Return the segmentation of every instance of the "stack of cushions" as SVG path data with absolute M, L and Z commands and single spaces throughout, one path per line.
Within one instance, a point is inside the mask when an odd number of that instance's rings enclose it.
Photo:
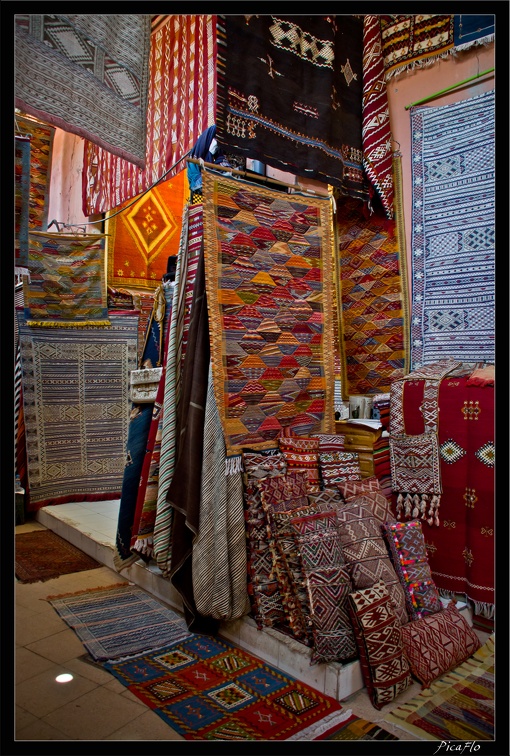
M 319 439 L 319 468 L 322 484 L 325 489 L 333 489 L 339 482 L 347 480 L 361 480 L 361 472 L 358 453 L 352 452 L 346 452 L 344 445 L 345 437 L 341 435 L 316 434 L 311 437 Z
M 385 583 L 399 623 L 403 625 L 409 621 L 406 609 L 406 602 L 403 588 L 392 564 L 381 529 L 381 522 L 374 516 L 370 510 L 356 503 L 337 508 L 337 517 L 338 527 L 344 558 L 349 567 L 353 586 L 358 589 L 370 587 L 381 580 Z
M 347 605 L 348 597 L 352 589 L 349 573 L 344 562 L 338 531 L 335 511 L 312 514 L 304 514 L 292 517 L 291 524 L 295 531 L 297 544 L 309 598 L 313 638 L 312 664 L 320 662 L 345 661 L 356 657 L 357 650 Z
M 450 602 L 445 609 L 411 622 L 401 629 L 403 647 L 413 675 L 421 682 L 423 688 L 429 687 L 433 681 L 461 664 L 480 648 L 481 643 L 476 634 L 456 607 L 454 602 Z
M 288 469 L 286 474 L 263 478 L 258 482 L 262 505 L 267 517 L 269 537 L 269 544 L 286 618 L 286 623 L 296 638 L 306 642 L 308 635 L 308 627 L 302 611 L 300 602 L 286 558 L 282 553 L 282 548 L 278 545 L 276 532 L 277 524 L 274 519 L 275 514 L 287 512 L 309 506 L 307 495 L 308 485 L 308 479 L 305 472 Z
M 307 493 L 318 493 L 321 489 L 319 473 L 319 438 L 305 437 L 280 437 L 278 440 L 280 450 L 284 455 L 287 465 L 288 471 L 296 471 L 306 473 L 307 483 Z
M 378 479 L 374 476 L 358 481 L 346 481 L 337 484 L 337 488 L 345 503 L 357 503 L 371 510 L 373 514 L 382 524 L 396 521 L 392 511 L 390 502 L 383 493 Z
M 283 455 L 276 448 L 265 453 L 253 452 L 243 452 L 244 478 L 244 496 L 247 545 L 248 588 L 252 615 L 260 630 L 263 626 L 270 627 L 286 623 L 286 615 L 273 566 L 273 561 L 268 538 L 267 516 L 262 505 L 258 482 L 263 478 L 284 474 L 286 470 L 286 462 Z
M 389 593 L 384 581 L 378 581 L 370 587 L 352 592 L 349 597 L 349 609 L 358 649 L 362 674 L 372 703 L 375 708 L 380 709 L 409 687 L 412 681 L 410 667 L 404 651 L 402 633 L 406 629 L 401 627 L 395 615 Z
M 442 607 L 437 589 L 433 579 L 427 557 L 421 522 L 417 520 L 402 522 L 388 522 L 382 526 L 387 542 L 391 559 L 405 591 L 408 613 L 411 620 L 420 619 L 426 615 L 440 611 Z

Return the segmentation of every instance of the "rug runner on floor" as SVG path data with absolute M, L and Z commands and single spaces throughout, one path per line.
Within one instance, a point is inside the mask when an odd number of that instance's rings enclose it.
M 15 539 L 15 572 L 17 580 L 23 583 L 31 583 L 53 579 L 59 576 L 101 567 L 97 561 L 73 545 L 50 530 L 36 530 L 36 531 L 17 533 Z

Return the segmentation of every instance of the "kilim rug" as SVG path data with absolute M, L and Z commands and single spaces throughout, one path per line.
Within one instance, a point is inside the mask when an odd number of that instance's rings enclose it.
M 430 688 L 386 715 L 382 721 L 395 724 L 402 729 L 417 736 L 422 740 L 465 741 L 494 740 L 494 635 L 471 657 L 452 671 L 431 684 Z
M 474 602 L 475 613 L 491 618 L 494 614 L 495 487 L 494 387 L 468 386 L 470 370 L 465 375 L 448 376 L 440 382 L 438 403 L 440 420 L 438 426 L 439 461 L 442 486 L 439 527 L 421 520 L 428 558 L 433 578 L 441 593 L 462 594 Z M 406 433 L 412 435 L 424 432 L 424 420 L 419 408 L 423 400 L 424 380 L 405 380 L 403 396 L 403 417 Z
M 325 740 L 369 740 L 374 741 L 399 740 L 399 738 L 389 732 L 379 725 L 364 719 L 354 717 L 341 726 L 332 734 L 326 736 Z
M 342 391 L 345 400 L 352 394 L 375 394 L 388 391 L 392 381 L 402 378 L 408 372 L 407 303 L 407 286 L 405 261 L 400 253 L 397 223 L 386 218 L 380 207 L 367 217 L 364 213 L 362 202 L 342 197 L 337 200 L 337 233 L 339 253 L 339 276 L 337 300 L 339 304 L 339 345 L 341 360 L 344 367 L 342 374 Z M 395 212 L 401 212 L 398 205 Z
M 119 498 L 122 484 L 129 414 L 129 371 L 136 367 L 138 314 L 110 315 L 111 327 L 61 328 L 29 328 L 22 313 L 18 311 L 23 382 L 23 391 L 30 494 L 30 509 L 36 510 L 45 505 L 67 502 Z
M 336 699 L 327 696 L 223 640 L 195 634 L 188 639 L 158 651 L 138 656 L 136 659 L 109 663 L 103 665 L 135 695 L 187 740 L 315 740 L 335 732 L 338 727 L 354 719 L 350 710 L 343 709 Z
M 15 537 L 15 573 L 18 580 L 23 583 L 30 583 L 50 580 L 63 575 L 101 567 L 97 561 L 73 545 L 50 530 L 37 530 L 29 532 L 17 533 Z
M 91 656 L 97 661 L 119 659 L 154 650 L 183 640 L 191 635 L 187 630 L 183 619 L 171 609 L 167 608 L 136 586 L 127 584 L 119 584 L 104 588 L 97 588 L 73 594 L 46 597 L 59 615 L 76 633 Z
M 15 140 L 15 257 L 16 263 L 25 266 L 27 265 L 28 249 L 29 211 L 30 199 L 30 136 L 24 136 L 16 135 Z
M 108 235 L 107 251 L 108 265 L 108 283 L 112 286 L 124 286 L 135 288 L 152 289 L 160 285 L 163 276 L 167 270 L 168 257 L 176 255 L 179 248 L 183 209 L 188 197 L 187 173 L 183 171 L 171 179 L 159 184 L 153 189 L 116 209 L 111 218 L 107 215 L 106 231 Z M 120 209 L 124 209 L 119 215 L 115 215 Z
M 146 115 L 150 34 L 150 16 L 145 14 L 87 15 L 76 14 L 66 15 L 16 14 L 15 19 L 15 73 L 16 105 L 27 113 L 94 142 L 106 149 L 143 167 L 145 162 Z
M 495 35 L 495 15 L 479 15 L 456 14 L 454 17 L 454 37 L 455 51 L 466 50 L 479 45 L 486 45 L 494 41 Z
M 106 287 L 104 268 L 104 234 L 70 235 L 45 231 L 30 233 L 30 247 L 28 255 L 28 265 L 31 276 L 24 276 L 24 310 L 27 326 L 53 326 L 64 327 L 109 326 Z
M 334 185 L 350 196 L 368 200 L 368 186 L 363 174 L 362 115 L 363 75 L 363 23 L 361 18 L 352 15 L 283 17 L 269 15 L 218 15 L 218 59 L 217 141 L 229 152 L 258 160 L 281 170 Z
M 334 420 L 334 381 L 332 299 L 332 220 L 330 200 L 287 194 L 205 172 L 203 178 L 206 281 L 212 361 L 216 399 L 229 455 L 239 453 L 243 445 L 258 449 L 272 445 L 285 427 L 305 436 L 315 432 L 332 433 Z
M 454 44 L 454 15 L 423 14 L 421 15 L 381 15 L 380 19 L 382 38 L 382 50 L 384 61 L 386 80 L 407 70 L 411 70 L 432 64 L 438 60 L 447 57 L 453 52 Z
M 466 100 L 441 107 L 419 107 L 411 109 L 413 194 L 412 201 L 412 285 L 411 365 L 413 369 L 447 356 L 467 362 L 485 361 L 494 363 L 495 339 L 495 229 L 494 225 L 495 193 L 495 149 L 494 90 Z
M 37 231 L 45 230 L 48 220 L 47 214 L 48 210 L 49 188 L 51 173 L 51 161 L 53 140 L 55 129 L 51 126 L 34 121 L 16 114 L 16 124 L 21 134 L 26 134 L 29 138 L 30 155 L 29 174 L 28 228 Z M 28 237 L 27 244 L 23 255 L 20 248 L 16 247 L 15 254 L 16 265 L 26 267 L 28 262 Z M 16 173 L 16 186 L 19 166 L 17 154 L 15 167 Z
M 90 141 L 85 143 L 83 174 L 83 211 L 85 216 L 106 212 L 143 192 L 187 154 L 202 132 L 215 122 L 216 78 L 216 24 L 214 15 L 167 15 L 164 22 L 151 34 L 147 113 L 147 130 L 145 148 L 146 168 L 142 169 Z M 167 177 L 173 176 L 186 168 L 183 160 Z

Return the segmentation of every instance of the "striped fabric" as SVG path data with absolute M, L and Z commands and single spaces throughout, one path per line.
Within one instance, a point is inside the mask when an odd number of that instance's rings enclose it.
M 205 415 L 200 511 L 200 529 L 193 544 L 192 559 L 193 590 L 196 607 L 201 614 L 222 621 L 235 620 L 250 611 L 247 589 L 247 565 L 246 540 L 243 505 L 243 485 L 241 472 L 225 476 L 226 450 L 218 411 L 215 400 L 211 366 L 210 368 Z

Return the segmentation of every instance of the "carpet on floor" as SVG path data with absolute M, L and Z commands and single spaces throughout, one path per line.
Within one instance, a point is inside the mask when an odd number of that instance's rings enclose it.
M 462 741 L 494 740 L 494 634 L 476 653 L 453 671 L 443 676 L 409 702 L 398 707 L 384 717 L 384 722 L 393 724 L 423 740 Z
M 17 533 L 15 537 L 15 576 L 21 583 L 31 583 L 50 580 L 68 574 L 97 568 L 101 566 L 97 561 L 73 545 L 50 530 L 37 530 L 29 532 Z
M 63 620 L 74 630 L 93 659 L 98 661 L 115 660 L 155 650 L 190 637 L 184 619 L 174 611 L 166 607 L 137 587 L 126 583 L 57 596 L 48 596 L 47 599 Z
M 194 634 L 187 639 L 157 651 L 141 655 L 134 659 L 104 663 L 105 667 L 135 695 L 187 740 L 300 740 L 351 739 L 342 736 L 342 732 L 354 739 L 366 739 L 373 729 L 368 723 L 354 716 L 350 709 L 344 709 L 336 699 L 326 695 L 218 637 Z

